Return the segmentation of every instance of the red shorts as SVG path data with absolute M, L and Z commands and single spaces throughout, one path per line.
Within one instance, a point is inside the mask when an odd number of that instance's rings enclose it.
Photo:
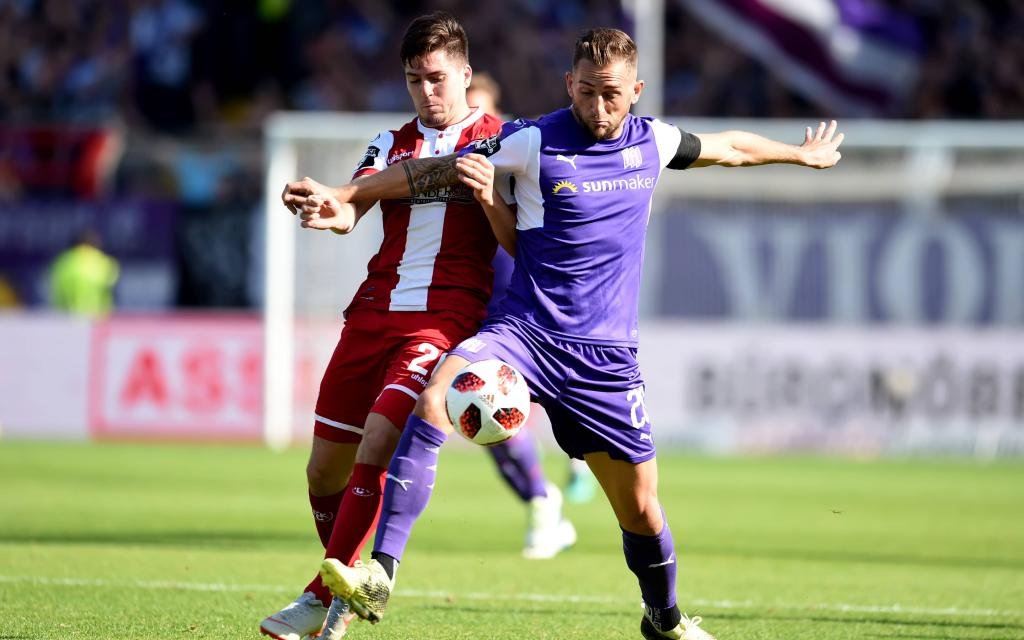
M 383 415 L 400 429 L 404 427 L 407 419 L 442 355 L 453 346 L 475 333 L 479 325 L 474 319 L 452 312 L 392 312 L 369 310 L 359 310 L 349 314 L 336 347 L 322 379 L 315 411 L 314 435 L 334 442 L 357 443 L 361 441 L 367 415 L 371 412 Z

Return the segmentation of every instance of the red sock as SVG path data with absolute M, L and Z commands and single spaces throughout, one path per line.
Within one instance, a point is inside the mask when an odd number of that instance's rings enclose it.
M 348 484 L 334 520 L 334 528 L 326 548 L 325 557 L 338 559 L 351 566 L 359 556 L 362 549 L 375 529 L 380 512 L 383 496 L 386 468 L 357 463 L 354 467 Z M 318 574 L 306 587 L 305 591 L 314 593 L 325 606 L 330 606 L 331 595 Z
M 325 550 L 329 543 L 340 506 L 347 487 L 336 493 L 325 496 L 315 496 L 310 492 L 309 499 L 315 526 L 319 537 Z
M 321 602 L 325 607 L 329 608 L 331 604 L 333 597 L 330 591 L 323 583 L 319 574 L 317 574 L 315 578 L 305 587 L 304 592 L 312 592 Z
M 362 549 L 375 529 L 382 505 L 386 468 L 365 464 L 356 463 L 347 489 L 342 500 L 326 552 L 325 557 L 338 559 L 351 566 L 359 557 Z

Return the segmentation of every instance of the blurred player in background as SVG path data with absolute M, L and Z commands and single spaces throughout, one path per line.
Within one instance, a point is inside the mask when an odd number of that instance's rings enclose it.
M 438 461 L 437 453 L 452 429 L 445 407 L 445 393 L 457 372 L 471 362 L 494 357 L 519 368 L 552 419 L 554 435 L 567 454 L 585 459 L 605 492 L 620 527 L 626 564 L 637 578 L 645 607 L 639 631 L 645 639 L 712 640 L 698 619 L 684 616 L 676 603 L 676 554 L 669 526 L 657 494 L 657 467 L 650 419 L 644 407 L 644 382 L 637 362 L 639 285 L 646 231 L 654 189 L 662 170 L 715 165 L 735 167 L 784 162 L 822 169 L 839 162 L 837 123 L 807 129 L 802 146 L 784 144 L 741 131 L 694 135 L 657 120 L 629 114 L 644 86 L 637 78 L 637 48 L 627 34 L 614 28 L 586 31 L 576 42 L 571 70 L 564 76 L 572 105 L 532 121 L 520 120 L 504 125 L 500 134 L 452 156 L 414 161 L 356 183 L 317 193 L 313 201 L 361 202 L 425 192 L 462 182 L 481 192 L 503 183 L 492 175 L 515 177 L 516 213 L 496 198 L 485 207 L 499 237 L 515 236 L 516 269 L 506 297 L 478 334 L 461 343 L 437 369 L 408 421 L 388 472 L 389 479 L 371 562 L 351 568 L 329 557 L 322 565 L 323 580 L 362 617 L 377 621 L 383 616 L 412 526 L 429 501 Z M 309 193 L 296 192 L 285 196 L 292 205 L 307 205 Z M 315 206 L 302 214 L 308 220 L 319 215 Z
M 74 245 L 57 256 L 50 269 L 51 304 L 55 309 L 77 315 L 96 318 L 108 315 L 113 307 L 113 290 L 119 278 L 120 269 L 117 261 L 102 251 L 100 235 L 94 229 L 86 229 L 79 234 Z
M 500 87 L 494 78 L 486 72 L 475 71 L 467 92 L 467 101 L 469 105 L 481 108 L 487 113 L 502 118 L 502 113 L 499 106 L 501 94 Z M 597 486 L 593 474 L 583 460 L 569 459 L 569 478 L 563 495 L 567 501 L 578 504 L 587 502 L 595 498 Z M 493 312 L 504 295 L 514 269 L 514 260 L 504 248 L 499 246 L 493 262 L 495 273 L 495 287 L 489 311 Z M 493 448 L 489 450 L 496 458 L 501 469 L 503 464 L 499 457 L 505 449 Z M 530 420 L 535 425 L 537 405 L 534 405 Z
M 467 101 L 470 106 L 477 107 L 490 114 L 500 119 L 504 116 L 499 106 L 501 95 L 500 87 L 492 75 L 486 72 L 475 71 L 467 91 Z
M 486 314 L 494 278 L 491 266 L 497 243 L 487 216 L 469 188 L 457 186 L 405 198 L 381 201 L 384 235 L 381 247 L 368 266 L 368 274 L 345 313 L 345 325 L 322 381 L 315 412 L 314 437 L 307 472 L 309 496 L 317 529 L 328 556 L 353 564 L 373 529 L 379 514 L 386 468 L 411 411 L 435 367 L 449 348 L 475 332 Z M 498 132 L 502 121 L 466 103 L 466 91 L 471 78 L 466 34 L 452 16 L 436 12 L 413 20 L 402 39 L 401 54 L 407 86 L 418 116 L 399 129 L 381 132 L 371 143 L 352 177 L 356 181 L 412 158 L 447 155 Z M 561 497 L 544 478 L 533 441 L 516 438 L 494 449 L 503 477 L 531 509 L 524 556 L 548 558 L 575 542 L 575 530 L 561 515 Z M 261 622 L 260 632 L 280 640 L 295 640 L 318 633 L 325 640 L 342 637 L 352 616 L 343 600 L 334 600 L 317 575 L 294 602 Z M 348 234 L 371 206 L 323 203 L 342 224 L 332 230 Z M 288 188 L 318 189 L 323 187 L 308 178 Z

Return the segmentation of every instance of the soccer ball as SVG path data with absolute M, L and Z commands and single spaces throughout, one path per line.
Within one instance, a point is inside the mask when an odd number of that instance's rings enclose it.
M 480 445 L 494 445 L 515 436 L 527 421 L 530 405 L 529 389 L 523 376 L 511 365 L 496 359 L 488 359 L 469 364 L 456 375 L 446 393 L 446 408 L 456 431 L 469 440 Z

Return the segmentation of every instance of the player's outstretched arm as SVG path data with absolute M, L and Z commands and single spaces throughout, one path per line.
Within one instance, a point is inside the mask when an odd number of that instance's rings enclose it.
M 474 196 L 481 205 L 491 225 L 493 231 L 499 243 L 511 256 L 515 256 L 516 246 L 516 213 L 494 190 L 494 166 L 487 158 L 480 154 L 472 153 L 457 159 L 456 167 L 460 181 L 473 190 Z
M 369 201 L 351 202 L 343 202 L 334 197 L 334 190 L 306 176 L 300 181 L 288 183 L 282 195 L 282 201 L 289 210 L 300 218 L 302 227 L 323 230 L 329 230 L 338 234 L 346 234 L 352 231 L 357 223 L 374 203 Z
M 330 189 L 330 197 L 341 203 L 350 202 L 368 206 L 381 200 L 403 198 L 448 186 L 454 185 L 459 182 L 458 174 L 455 166 L 456 154 L 433 158 L 410 159 L 391 166 L 377 173 L 361 177 L 345 185 Z M 291 207 L 300 208 L 305 204 L 302 194 L 296 193 L 292 199 L 285 199 L 285 204 Z
M 844 133 L 836 134 L 838 123 L 834 120 L 829 123 L 821 122 L 816 130 L 806 127 L 804 142 L 800 145 L 792 145 L 768 139 L 753 133 L 742 131 L 729 131 L 711 134 L 696 134 L 701 143 L 700 157 L 690 166 L 699 167 L 716 165 L 734 167 L 781 163 L 795 164 L 820 169 L 833 167 L 841 158 L 838 148 L 844 138 Z

